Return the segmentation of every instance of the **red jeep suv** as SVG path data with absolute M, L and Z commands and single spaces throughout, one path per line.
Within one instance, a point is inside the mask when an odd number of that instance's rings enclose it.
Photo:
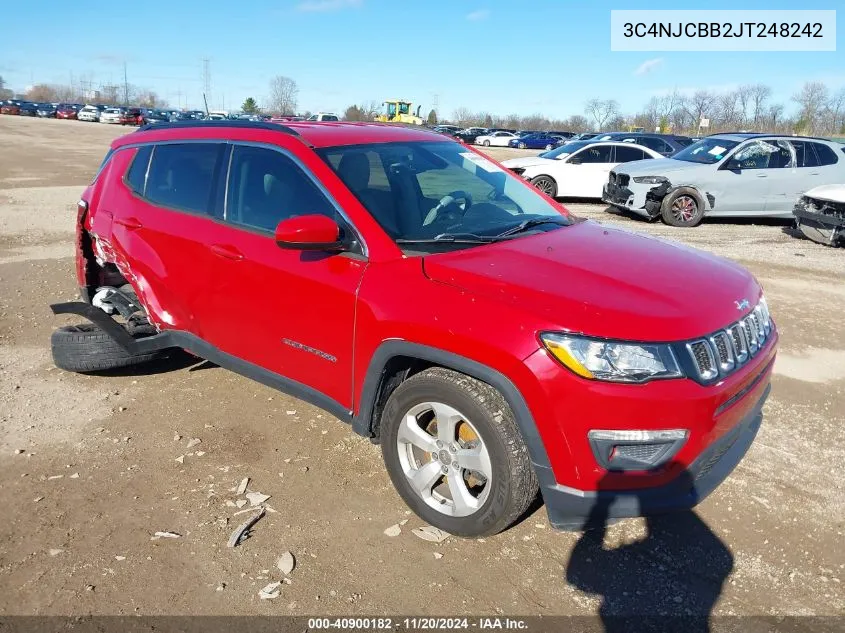
M 77 273 L 83 301 L 52 305 L 54 312 L 82 314 L 90 323 L 56 330 L 51 343 L 56 364 L 68 370 L 90 372 L 148 360 L 177 347 L 323 408 L 381 446 L 386 467 L 399 494 L 422 519 L 454 535 L 475 536 L 502 531 L 522 515 L 540 491 L 554 527 L 581 529 L 599 504 L 611 519 L 692 507 L 713 490 L 744 456 L 760 426 L 778 338 L 758 282 L 743 267 L 694 249 L 581 220 L 483 154 L 438 134 L 398 126 L 350 123 L 191 121 L 146 127 L 116 140 L 78 206 Z

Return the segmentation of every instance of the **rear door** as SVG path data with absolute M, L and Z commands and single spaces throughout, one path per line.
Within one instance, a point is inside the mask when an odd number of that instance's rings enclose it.
M 367 264 L 363 251 L 335 254 L 281 249 L 274 240 L 275 227 L 282 219 L 303 214 L 324 214 L 336 219 L 345 231 L 354 231 L 331 198 L 296 157 L 293 151 L 274 146 L 233 144 L 227 171 L 225 221 L 206 245 L 213 257 L 210 269 L 214 281 L 200 315 L 206 339 L 222 351 L 314 389 L 347 407 L 351 406 L 352 349 L 357 291 Z

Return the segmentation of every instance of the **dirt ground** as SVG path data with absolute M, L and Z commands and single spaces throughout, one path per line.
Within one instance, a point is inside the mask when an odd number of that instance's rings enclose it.
M 650 521 L 629 520 L 608 528 L 604 547 L 594 547 L 579 534 L 551 530 L 542 507 L 504 534 L 476 541 L 451 538 L 437 545 L 418 539 L 410 530 L 421 525 L 392 489 L 378 449 L 331 415 L 232 373 L 180 356 L 139 371 L 102 376 L 73 375 L 53 368 L 49 351 L 49 332 L 64 321 L 50 314 L 47 303 L 75 298 L 72 235 L 76 201 L 115 136 L 128 131 L 118 126 L 4 116 L 0 118 L 0 508 L 0 615 L 15 614 L 596 614 L 603 598 L 617 612 L 742 615 L 845 615 L 845 485 L 841 476 L 845 444 L 845 253 L 796 238 L 784 223 L 709 222 L 688 231 L 628 218 L 594 203 L 566 202 L 570 209 L 593 220 L 682 242 L 742 262 L 762 281 L 781 335 L 781 351 L 761 433 L 737 471 L 694 512 Z M 230 532 L 248 516 L 230 503 L 242 498 L 232 491 L 244 477 L 250 477 L 249 490 L 270 495 L 271 511 L 254 528 L 251 538 L 234 550 L 225 547 Z M 275 600 L 260 600 L 259 589 L 282 576 L 275 563 L 288 550 L 297 564 Z M 402 521 L 401 534 L 389 538 L 383 530 Z M 174 531 L 182 538 L 153 538 L 156 531 Z M 518 155 L 515 150 L 495 150 L 495 158 Z

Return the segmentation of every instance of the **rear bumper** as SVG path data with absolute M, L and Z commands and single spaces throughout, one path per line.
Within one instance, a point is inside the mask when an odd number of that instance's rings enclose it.
M 748 451 L 762 423 L 762 408 L 771 390 L 769 384 L 757 402 L 735 426 L 710 446 L 675 479 L 660 486 L 636 490 L 618 491 L 609 490 L 581 491 L 557 484 L 551 473 L 539 472 L 543 497 L 551 523 L 555 528 L 565 530 L 578 530 L 610 520 L 642 516 L 689 509 L 697 505 L 727 478 Z

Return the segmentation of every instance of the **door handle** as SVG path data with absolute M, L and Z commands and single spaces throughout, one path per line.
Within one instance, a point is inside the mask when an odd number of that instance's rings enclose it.
M 114 219 L 114 223 L 124 227 L 128 230 L 132 231 L 137 230 L 143 227 L 142 223 L 137 219 L 133 217 L 126 218 L 118 218 Z
M 240 261 L 244 259 L 244 255 L 239 250 L 232 246 L 219 244 L 213 244 L 209 247 L 213 253 L 221 257 L 236 261 Z
M 816 176 L 820 174 L 820 172 L 811 172 L 810 175 L 812 176 Z
M 766 178 L 767 176 L 767 174 L 763 173 L 759 173 L 755 175 L 757 176 L 755 177 L 760 178 Z

